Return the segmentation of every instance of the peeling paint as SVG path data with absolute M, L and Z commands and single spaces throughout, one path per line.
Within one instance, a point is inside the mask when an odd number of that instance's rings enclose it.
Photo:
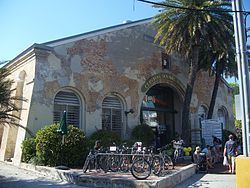
M 88 84 L 89 90 L 93 92 L 101 92 L 103 89 L 103 81 L 102 80 L 98 80 L 94 78 L 90 79 L 89 78 Z
M 71 58 L 70 67 L 73 73 L 74 72 L 79 73 L 83 72 L 83 68 L 81 64 L 81 57 L 79 55 L 75 55 Z

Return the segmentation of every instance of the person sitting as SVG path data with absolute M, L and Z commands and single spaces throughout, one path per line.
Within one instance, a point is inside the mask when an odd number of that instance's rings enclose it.
M 197 146 L 194 153 L 193 154 L 193 160 L 195 164 L 198 164 L 199 160 L 199 156 L 201 151 L 201 148 L 198 146 Z
M 214 146 L 219 145 L 223 144 L 222 143 L 222 141 L 218 138 L 216 136 L 212 135 L 213 139 L 213 142 Z
M 211 146 L 208 145 L 201 151 L 206 154 L 207 164 L 209 168 L 214 168 L 213 165 L 213 159 L 212 155 Z
M 217 163 L 221 161 L 222 157 L 222 141 L 220 139 L 213 135 L 212 138 L 213 136 L 213 148 L 215 155 L 214 159 L 215 163 Z
M 100 140 L 96 140 L 94 147 L 94 151 L 99 151 L 101 148 L 101 144 Z

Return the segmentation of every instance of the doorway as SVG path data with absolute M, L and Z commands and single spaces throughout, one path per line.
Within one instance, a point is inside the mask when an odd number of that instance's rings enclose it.
M 151 127 L 155 134 L 155 143 L 157 147 L 163 146 L 171 142 L 175 137 L 178 132 L 179 135 L 180 127 L 180 113 L 181 103 L 179 99 L 178 94 L 170 87 L 163 84 L 157 84 L 149 89 L 143 99 L 141 107 L 141 123 L 147 125 Z

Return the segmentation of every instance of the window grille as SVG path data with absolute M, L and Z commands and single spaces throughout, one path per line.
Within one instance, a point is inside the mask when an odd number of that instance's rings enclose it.
M 80 103 L 79 99 L 73 92 L 67 91 L 60 91 L 56 96 L 54 100 L 54 123 L 58 123 L 60 122 L 64 109 L 67 113 L 67 124 L 70 125 L 78 126 L 79 128 L 80 118 Z
M 122 106 L 120 100 L 116 97 L 111 96 L 105 98 L 102 105 L 102 129 L 107 130 L 111 130 L 122 136 L 122 114 Z

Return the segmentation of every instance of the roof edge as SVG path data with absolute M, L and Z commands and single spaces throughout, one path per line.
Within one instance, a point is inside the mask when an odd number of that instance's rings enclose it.
M 95 36 L 101 33 L 106 33 L 110 31 L 117 30 L 130 27 L 141 24 L 150 22 L 151 20 L 152 22 L 152 17 L 144 19 L 141 20 L 133 21 L 127 23 L 123 23 L 121 24 L 108 27 L 91 31 L 89 32 L 79 34 L 67 37 L 43 43 L 41 44 L 52 47 L 63 44 L 70 42 L 73 42 L 80 39 L 86 38 L 91 36 Z
M 13 59 L 8 62 L 8 63 L 3 66 L 4 67 L 10 66 L 12 64 L 16 61 L 24 56 L 29 52 L 34 49 L 40 49 L 48 51 L 50 51 L 54 49 L 48 46 L 46 46 L 42 44 L 35 43 L 29 47 L 22 52 Z

